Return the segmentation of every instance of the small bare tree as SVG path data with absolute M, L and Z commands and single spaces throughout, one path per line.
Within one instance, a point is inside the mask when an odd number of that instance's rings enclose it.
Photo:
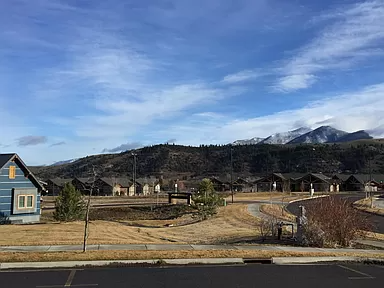
M 346 201 L 337 197 L 326 197 L 310 203 L 306 205 L 307 213 L 307 223 L 304 228 L 304 234 L 309 242 L 308 245 L 325 246 L 337 246 L 346 247 L 350 246 L 352 241 L 365 234 L 365 232 L 372 228 L 368 218 L 360 213 L 355 209 Z
M 89 192 L 86 207 L 84 231 L 83 246 L 83 252 L 86 252 L 86 246 L 87 240 L 89 236 L 89 215 L 91 199 L 94 188 L 95 190 L 95 186 L 96 178 L 97 174 L 94 165 L 92 168 L 92 173 L 93 173 L 91 186 L 87 189 Z
M 274 236 L 274 228 L 277 222 L 277 218 L 273 217 L 269 217 L 267 218 L 260 218 L 258 223 L 257 226 L 259 232 L 261 237 L 261 240 L 264 241 L 266 240 L 268 236 Z

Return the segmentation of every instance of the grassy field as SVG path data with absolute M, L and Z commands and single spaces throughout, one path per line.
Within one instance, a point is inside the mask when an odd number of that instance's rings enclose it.
M 86 253 L 78 252 L 30 252 L 26 253 L 18 252 L 0 252 L 0 262 L 33 262 L 44 261 L 48 262 L 55 261 L 81 261 L 104 260 L 122 260 L 155 259 L 172 259 L 185 258 L 189 259 L 194 258 L 224 258 L 228 257 L 233 258 L 260 258 L 283 257 L 311 257 L 328 256 L 332 257 L 343 256 L 379 258 L 383 258 L 383 253 L 371 254 L 368 255 L 363 253 L 349 252 L 297 252 L 275 251 L 251 250 L 226 250 L 197 250 L 166 251 L 87 251 Z
M 362 199 L 357 201 L 353 204 L 355 208 L 369 213 L 376 214 L 382 216 L 384 216 L 384 209 L 376 208 L 371 208 L 371 200 L 369 199 Z
M 168 227 L 163 226 L 172 224 L 176 225 L 181 222 L 185 222 L 187 216 L 166 220 L 135 220 L 107 221 L 99 220 L 91 221 L 90 228 L 89 244 L 121 244 L 150 243 L 202 243 L 206 244 L 220 242 L 237 238 L 259 236 L 256 227 L 258 219 L 249 214 L 246 205 L 234 204 L 226 207 L 222 207 L 218 210 L 218 214 L 208 220 L 184 226 Z M 7 225 L 1 227 L 0 245 L 48 245 L 71 244 L 81 244 L 84 226 L 84 222 L 59 223 L 51 222 L 53 223 L 22 225 Z
M 281 205 L 273 204 L 263 204 L 262 206 L 261 204 L 260 210 L 264 213 L 273 217 L 275 217 L 282 220 L 292 222 L 296 222 L 296 217 L 285 210 Z

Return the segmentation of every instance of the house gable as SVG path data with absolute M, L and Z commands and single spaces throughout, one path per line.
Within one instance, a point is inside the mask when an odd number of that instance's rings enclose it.
M 40 218 L 40 192 L 44 189 L 39 182 L 33 175 L 18 156 L 15 154 L 4 154 L 8 156 L 8 161 L 4 161 L 5 158 L 3 153 L 1 158 L 0 179 L 0 212 L 8 217 L 13 222 L 19 222 L 23 223 L 28 222 L 37 222 Z

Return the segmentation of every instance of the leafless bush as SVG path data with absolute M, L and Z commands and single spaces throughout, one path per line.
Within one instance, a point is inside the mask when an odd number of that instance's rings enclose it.
M 274 228 L 277 222 L 277 220 L 275 217 L 271 217 L 267 219 L 263 218 L 261 218 L 258 223 L 257 227 L 259 231 L 262 241 L 266 240 L 268 236 L 274 236 L 275 233 Z
M 348 202 L 337 197 L 325 197 L 306 205 L 307 215 L 307 222 L 304 226 L 304 234 L 308 244 L 322 247 L 327 246 L 336 247 L 347 247 L 351 245 L 351 242 L 359 237 L 363 236 L 364 231 L 370 230 L 371 224 L 367 218 L 352 207 Z

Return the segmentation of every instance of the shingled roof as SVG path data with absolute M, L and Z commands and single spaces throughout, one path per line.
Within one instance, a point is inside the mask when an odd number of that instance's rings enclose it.
M 133 182 L 130 179 L 126 178 L 112 178 L 104 177 L 99 179 L 112 187 L 116 184 L 118 184 L 122 186 L 123 187 L 129 187 L 131 186 Z
M 64 186 L 67 182 L 68 183 L 72 182 L 73 179 L 69 178 L 55 178 L 47 180 L 50 181 L 54 184 L 60 187 Z
M 16 154 L 14 153 L 10 153 L 12 154 L 0 154 L 0 169 L 2 169 Z

